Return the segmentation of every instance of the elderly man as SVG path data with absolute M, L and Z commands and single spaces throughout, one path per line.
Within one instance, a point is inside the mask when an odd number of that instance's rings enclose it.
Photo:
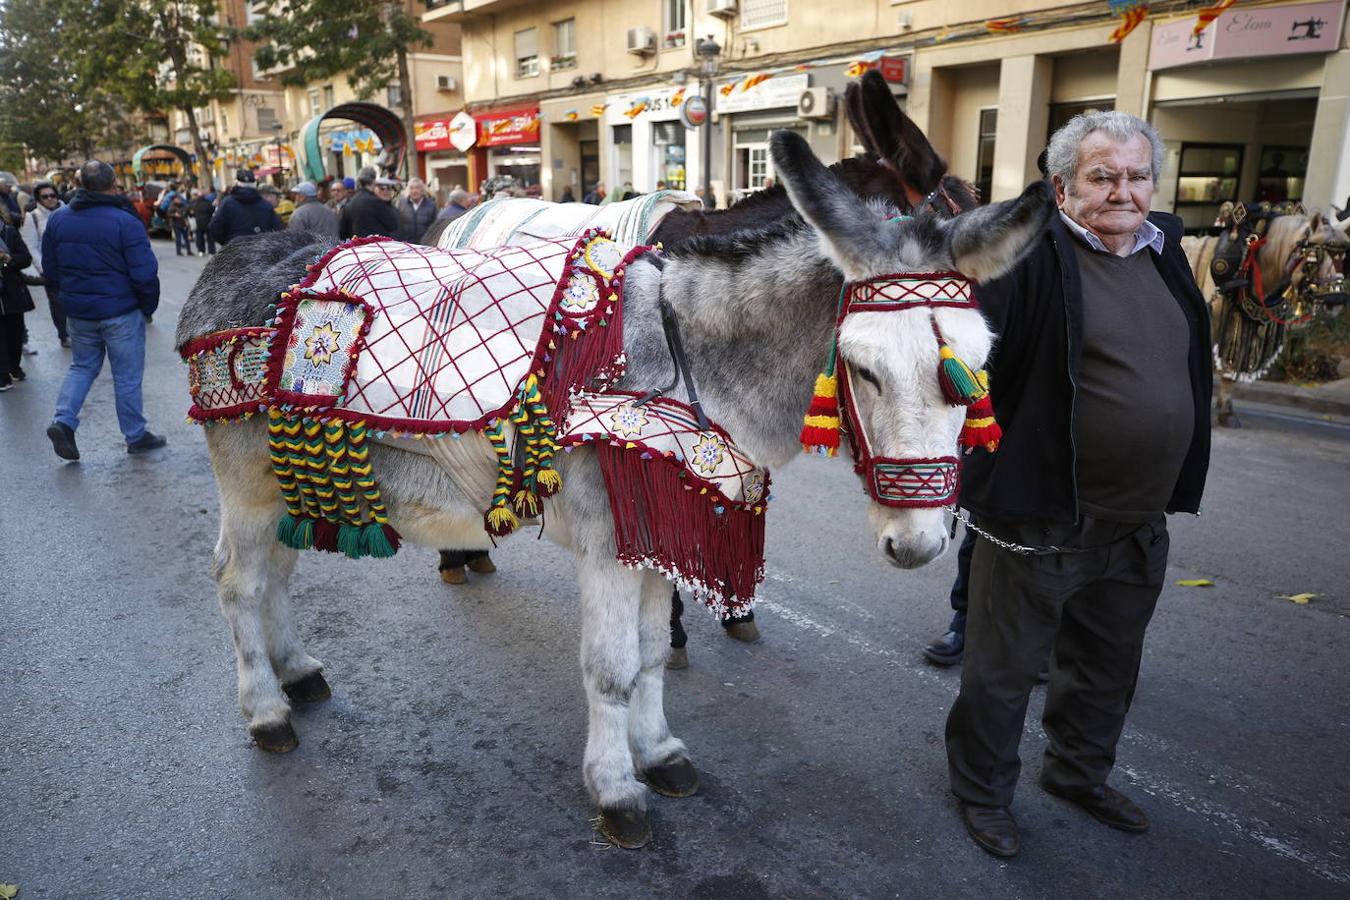
M 437 218 L 452 221 L 465 214 L 470 207 L 471 202 L 470 195 L 462 188 L 457 186 L 448 194 L 446 206 L 438 214 Z
M 1128 832 L 1145 832 L 1149 820 L 1140 808 L 1106 784 L 1138 675 L 1144 636 L 1164 581 L 1169 542 L 1165 513 L 1198 511 L 1209 459 L 1210 341 L 1206 309 L 1180 245 L 1181 220 L 1149 210 L 1164 151 L 1160 138 L 1146 122 L 1121 112 L 1094 112 L 1076 117 L 1053 135 L 1048 150 L 1048 169 L 1061 213 L 1024 263 L 1003 279 L 979 286 L 978 301 L 999 336 L 990 367 L 993 404 L 1005 435 L 997 453 L 972 455 L 963 477 L 962 505 L 978 515 L 978 538 L 971 561 L 969 611 L 961 688 L 945 729 L 951 782 L 970 835 L 986 851 L 1005 858 L 1019 852 L 1020 834 L 1009 809 L 1021 768 L 1018 752 L 1028 700 L 1043 659 L 1053 652 L 1043 722 L 1049 741 L 1039 781 L 1046 791 L 1077 805 L 1107 825 Z
M 364 167 L 358 174 L 356 191 L 349 197 L 339 213 L 339 235 L 342 240 L 370 235 L 397 236 L 399 232 L 399 217 L 391 204 L 393 180 L 378 177 L 374 167 Z
M 57 210 L 51 217 L 42 239 L 43 274 L 48 284 L 60 294 L 72 343 L 72 362 L 58 394 L 54 418 L 46 432 L 58 456 L 69 461 L 80 459 L 75 439 L 81 408 L 107 357 L 111 366 L 117 417 L 129 453 L 137 454 L 165 446 L 166 439 L 149 431 L 141 407 L 147 322 L 156 310 L 160 299 L 157 260 L 138 215 L 118 188 L 113 168 L 103 161 L 90 160 L 79 169 L 81 187 L 68 207 Z
M 314 183 L 306 181 L 297 184 L 292 190 L 298 205 L 288 222 L 288 230 L 297 231 L 303 230 L 332 242 L 338 241 L 338 218 L 335 212 L 318 200 L 318 188 Z
M 429 227 L 436 220 L 437 210 L 435 201 L 427 195 L 426 184 L 419 178 L 413 178 L 408 181 L 406 194 L 398 200 L 395 205 L 399 216 L 401 237 L 407 242 L 419 242 Z

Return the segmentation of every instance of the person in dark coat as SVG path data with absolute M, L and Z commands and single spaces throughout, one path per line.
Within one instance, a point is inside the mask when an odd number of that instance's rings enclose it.
M 426 231 L 436 219 L 437 209 L 434 199 L 427 195 L 425 182 L 418 178 L 409 179 L 405 195 L 399 198 L 395 205 L 399 216 L 401 239 L 413 243 L 420 242 Z
M 251 170 L 242 169 L 237 172 L 235 186 L 229 191 L 210 221 L 209 231 L 215 242 L 223 246 L 236 237 L 283 230 L 283 224 L 274 207 L 263 199 L 256 187 L 256 178 Z
M 452 221 L 465 214 L 470 207 L 471 202 L 469 194 L 460 187 L 456 187 L 448 194 L 446 206 L 436 215 L 439 220 L 448 220 Z
M 572 203 L 576 202 L 571 186 L 564 187 L 564 189 L 559 199 L 558 203 Z
M 105 162 L 91 159 L 79 169 L 83 188 L 75 193 L 70 205 L 53 213 L 42 240 L 43 277 L 59 291 L 72 343 L 72 362 L 59 391 L 54 419 L 46 431 L 58 456 L 68 460 L 80 459 L 75 439 L 81 408 L 107 357 L 112 369 L 117 417 L 129 453 L 140 453 L 164 446 L 165 439 L 148 431 L 142 409 L 142 384 L 147 324 L 159 305 L 158 263 L 138 215 L 118 189 L 113 168 Z
M 188 220 L 189 212 L 188 207 L 181 194 L 177 194 L 171 200 L 165 213 L 165 217 L 169 223 L 174 236 L 176 255 L 193 255 Z
M 0 392 L 11 390 L 15 382 L 26 380 L 22 362 L 25 334 L 23 314 L 36 308 L 21 272 L 33 263 L 31 253 L 16 227 L 4 221 L 0 221 Z
M 192 201 L 189 211 L 194 221 L 197 251 L 201 255 L 209 254 L 214 255 L 217 249 L 215 239 L 211 234 L 209 226 L 216 210 L 215 203 L 216 195 L 213 189 L 207 193 L 197 192 Z
M 389 201 L 376 195 L 372 189 L 378 179 L 375 167 L 364 167 L 358 175 L 357 189 L 344 204 L 339 215 L 339 235 L 342 240 L 371 235 L 398 236 L 400 231 L 399 215 Z
M 1144 810 L 1106 783 L 1137 683 L 1145 633 L 1164 583 L 1169 547 L 1167 513 L 1198 513 L 1209 463 L 1212 380 L 1208 311 L 1181 246 L 1182 220 L 1149 210 L 1164 152 L 1162 140 L 1147 122 L 1122 112 L 1093 112 L 1076 116 L 1052 136 L 1046 161 L 1059 211 L 1027 258 L 1005 277 L 976 286 L 975 296 L 997 339 L 988 366 L 992 405 L 1004 434 L 996 453 L 973 452 L 962 473 L 960 504 L 978 518 L 970 567 L 964 670 L 945 728 L 949 775 L 969 835 L 985 850 L 1002 858 L 1018 853 L 1021 838 L 1010 808 L 1020 769 L 1019 747 L 1029 698 L 1047 652 L 1052 660 L 1042 723 L 1049 740 L 1039 778 L 1041 787 L 1119 831 L 1142 832 L 1150 826 Z

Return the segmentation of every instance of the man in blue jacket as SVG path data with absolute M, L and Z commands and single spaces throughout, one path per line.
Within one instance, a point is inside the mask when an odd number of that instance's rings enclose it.
M 209 234 L 219 244 L 223 246 L 233 238 L 283 230 L 283 225 L 273 206 L 264 200 L 256 187 L 256 178 L 251 170 L 241 168 L 236 174 L 236 184 L 227 194 L 212 218 L 208 227 Z
M 43 272 L 49 286 L 60 294 L 67 316 L 73 354 L 72 363 L 59 392 L 55 417 L 47 431 L 57 455 L 66 460 L 80 459 L 74 436 L 83 403 L 107 356 L 111 366 L 119 426 L 125 438 L 128 453 L 140 453 L 164 446 L 166 439 L 147 430 L 141 407 L 146 325 L 159 305 L 158 265 L 142 223 L 128 200 L 118 191 L 114 170 L 105 162 L 90 160 L 79 169 L 82 188 L 75 193 L 69 206 L 52 214 L 42 240 Z

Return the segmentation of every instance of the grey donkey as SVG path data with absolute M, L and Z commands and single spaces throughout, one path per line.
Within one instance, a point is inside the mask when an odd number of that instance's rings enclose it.
M 780 467 L 801 452 L 798 437 L 803 412 L 834 335 L 836 301 L 843 282 L 887 273 L 956 269 L 975 279 L 995 278 L 1016 264 L 1053 210 L 1038 187 L 1017 198 L 945 220 L 930 213 L 897 222 L 895 207 L 861 200 L 817 160 L 801 138 L 783 131 L 771 141 L 775 166 L 800 214 L 758 231 L 696 239 L 665 260 L 652 254 L 635 261 L 626 274 L 623 323 L 628 372 L 619 386 L 638 390 L 669 383 L 674 375 L 657 308 L 661 297 L 674 309 L 704 408 L 759 466 Z M 597 808 L 600 832 L 620 847 L 641 847 L 651 836 L 646 810 L 650 790 L 676 797 L 692 795 L 700 783 L 686 746 L 670 732 L 663 706 L 664 663 L 667 657 L 671 586 L 658 574 L 616 562 L 610 506 L 598 464 L 588 451 L 580 450 L 562 458 L 563 492 L 546 502 L 547 534 L 574 553 L 581 598 L 581 666 L 589 710 L 583 777 Z M 236 651 L 240 705 L 250 734 L 261 749 L 282 753 L 297 746 L 290 705 L 329 697 L 322 663 L 306 652 L 290 612 L 287 585 L 298 555 L 273 536 L 283 504 L 270 468 L 264 421 L 253 420 L 205 429 L 206 441 L 220 493 L 221 519 L 213 571 Z M 947 455 L 955 449 L 963 412 L 944 403 L 937 381 L 938 350 L 926 315 L 866 313 L 844 324 L 840 353 L 865 383 L 857 397 L 878 453 L 895 457 Z M 374 444 L 369 452 L 393 523 L 405 539 L 429 547 L 489 547 L 480 516 L 493 487 L 493 453 L 485 440 L 471 434 L 453 444 L 456 466 L 481 473 L 482 491 L 471 497 L 414 440 Z M 289 232 L 235 240 L 208 265 L 184 307 L 177 334 L 179 345 L 215 330 L 266 323 L 268 306 L 325 248 Z M 937 557 L 948 545 L 940 511 L 874 506 L 870 514 L 878 549 L 898 567 L 917 567 Z M 978 312 L 941 308 L 937 316 L 952 348 L 978 367 L 992 340 Z

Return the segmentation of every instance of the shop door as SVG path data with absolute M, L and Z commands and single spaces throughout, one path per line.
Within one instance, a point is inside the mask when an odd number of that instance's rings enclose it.
M 596 184 L 600 181 L 600 153 L 598 140 L 583 140 L 579 142 L 581 191 L 578 195 L 578 200 L 594 189 Z

